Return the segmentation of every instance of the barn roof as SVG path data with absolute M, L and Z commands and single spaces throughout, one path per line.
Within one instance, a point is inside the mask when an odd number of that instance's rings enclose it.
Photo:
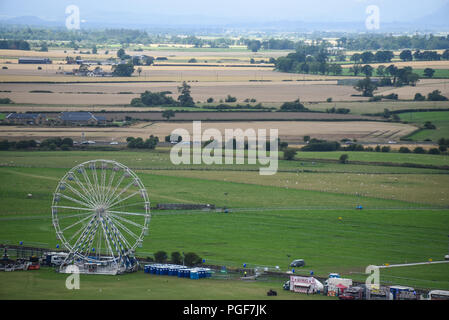
M 62 112 L 60 116 L 60 119 L 64 121 L 87 121 L 91 119 L 96 119 L 94 115 L 93 117 L 93 114 L 89 112 Z
M 41 114 L 33 113 L 11 113 L 5 118 L 8 119 L 31 119 L 33 120 L 37 118 Z

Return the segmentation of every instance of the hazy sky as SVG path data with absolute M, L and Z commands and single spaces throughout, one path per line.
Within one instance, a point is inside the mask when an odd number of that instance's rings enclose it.
M 81 18 L 89 22 L 118 21 L 122 23 L 126 20 L 135 23 L 139 22 L 154 23 L 164 22 L 169 23 L 177 21 L 164 19 L 168 17 L 175 17 L 186 16 L 210 22 L 217 21 L 217 23 L 235 22 L 242 18 L 252 21 L 266 21 L 287 20 L 324 22 L 345 21 L 364 21 L 366 16 L 365 10 L 368 5 L 379 5 L 382 21 L 386 22 L 403 21 L 410 22 L 414 20 L 439 11 L 443 7 L 448 10 L 448 0 L 314 0 L 202 0 L 76 0 L 33 0 L 0 0 L 0 18 L 6 18 L 20 16 L 35 16 L 48 20 L 64 20 L 66 6 L 70 4 L 79 5 Z

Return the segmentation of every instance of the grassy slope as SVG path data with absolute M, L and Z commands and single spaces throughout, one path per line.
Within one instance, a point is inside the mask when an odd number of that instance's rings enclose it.
M 437 142 L 441 138 L 445 138 L 449 137 L 449 111 L 436 111 L 432 112 L 417 112 L 400 114 L 401 121 L 407 121 L 411 123 L 416 123 L 423 127 L 425 122 L 430 121 L 436 126 L 436 130 L 422 130 L 412 135 L 410 138 L 415 141 L 422 141 L 428 139 Z

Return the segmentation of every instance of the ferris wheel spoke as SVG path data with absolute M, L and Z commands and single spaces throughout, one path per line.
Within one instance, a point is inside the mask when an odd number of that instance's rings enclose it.
M 110 233 L 107 232 L 104 220 L 101 221 L 101 222 L 103 233 L 105 234 L 105 238 L 108 245 L 108 248 L 112 257 L 113 257 L 113 261 L 114 259 L 115 263 L 117 258 L 116 258 L 111 246 L 109 236 L 110 238 Z
M 120 205 L 117 209 L 122 209 L 127 207 L 131 207 L 135 206 L 144 207 L 144 201 L 138 201 L 140 202 L 136 202 L 128 204 L 124 204 Z M 109 207 L 109 209 L 113 209 L 115 206 L 113 207 Z
M 125 177 L 124 172 L 120 177 L 118 182 L 116 183 L 114 188 L 112 192 L 107 196 L 106 203 L 108 203 L 110 199 L 114 196 L 117 191 L 119 187 L 122 183 Z
M 87 173 L 85 169 L 83 169 L 82 172 L 84 179 L 90 191 L 91 197 L 96 201 L 98 201 L 98 196 L 95 191 L 93 186 Z
M 81 235 L 77 240 L 74 245 L 73 248 L 76 250 L 74 251 L 78 251 L 82 243 L 84 242 L 85 238 L 90 231 L 90 227 L 92 224 L 92 223 L 96 218 L 94 215 L 91 220 L 85 225 Z
M 116 228 L 118 233 L 117 234 L 118 236 L 122 241 L 125 245 L 123 250 L 125 251 L 125 252 L 129 250 L 129 248 L 133 248 L 132 247 L 123 235 L 119 232 L 118 228 Z M 112 220 L 111 223 L 113 224 Z
M 88 241 L 87 247 L 86 256 L 90 256 L 89 255 L 91 251 L 93 242 L 96 236 L 99 222 L 98 223 L 98 219 L 96 219 L 95 224 L 95 225 Z
M 124 215 L 139 216 L 145 216 L 148 214 L 146 213 L 141 213 L 125 212 L 121 211 L 107 210 L 108 213 Z
M 144 227 L 144 225 L 141 225 L 135 222 L 130 220 L 117 215 L 111 214 L 109 214 L 113 217 L 120 220 L 120 221 L 125 222 L 139 228 L 143 229 Z
M 101 199 L 103 203 L 105 202 L 106 192 L 106 179 L 107 171 L 105 170 L 106 166 L 106 164 L 104 163 L 102 163 L 101 168 L 101 188 L 102 192 L 101 193 Z
M 110 235 L 110 236 L 115 247 L 117 252 L 118 252 L 120 257 L 122 257 L 125 252 L 125 250 L 122 242 L 119 236 L 120 232 L 118 230 L 109 218 L 106 219 L 106 224 L 108 225 L 110 230 L 112 230 L 112 232 Z M 119 247 L 117 247 L 117 242 L 119 245 Z
M 85 183 L 81 182 L 81 181 L 76 174 L 73 175 L 74 179 L 83 192 L 86 198 L 91 200 L 88 200 L 93 203 L 94 199 L 93 200 L 93 195 L 90 190 L 88 185 Z
M 101 193 L 99 185 L 98 177 L 96 167 L 96 163 L 93 164 L 95 165 L 91 168 L 93 180 L 93 186 L 95 190 L 98 197 L 98 200 L 100 203 L 101 199 Z
M 114 201 L 129 189 L 135 182 L 134 180 L 132 181 L 121 190 L 112 200 L 107 201 L 108 207 L 110 203 Z
M 96 214 L 92 212 L 88 212 L 86 213 L 80 213 L 68 215 L 59 215 L 58 213 L 58 219 L 64 219 L 76 217 L 79 217 L 87 215 L 92 215 Z
M 93 212 L 93 209 L 91 208 L 71 207 L 73 206 L 61 206 L 57 205 L 52 207 L 55 208 L 70 209 L 75 210 L 88 211 Z
M 73 239 L 81 233 L 84 229 L 83 227 L 81 228 L 72 235 L 72 236 L 66 241 L 70 244 Z
M 87 207 L 87 208 L 91 208 L 91 205 L 82 201 L 78 200 L 64 194 L 60 193 L 58 195 L 66 199 L 81 205 Z
M 133 197 L 141 192 L 140 190 L 138 191 L 137 191 L 133 193 L 128 196 L 117 201 L 112 204 L 108 204 L 108 207 L 111 208 L 119 204 L 120 203 L 125 201 Z
M 126 246 L 126 248 L 130 248 L 132 247 L 127 240 L 120 231 L 115 225 L 114 221 L 113 220 L 111 215 L 108 220 L 108 221 L 113 227 L 117 232 L 117 234 L 122 240 L 123 244 L 124 242 Z
M 135 233 L 130 230 L 125 226 L 118 221 L 111 217 L 111 221 L 112 219 L 116 225 L 117 224 L 120 227 L 135 239 L 138 240 L 139 240 L 139 238 Z
M 88 219 L 92 217 L 93 213 L 92 215 L 89 215 L 86 217 L 68 226 L 61 230 L 61 231 L 65 231 L 72 228 L 81 223 L 82 223 Z
M 112 172 L 111 176 L 110 174 L 108 185 L 106 189 L 105 190 L 105 201 L 106 203 L 109 194 L 110 194 L 112 186 L 112 181 L 113 183 L 115 176 L 116 172 L 113 168 Z
M 80 192 L 72 186 L 69 184 L 67 184 L 67 187 L 74 193 L 84 200 L 85 202 L 91 204 L 89 205 L 93 205 L 93 204 L 92 200 L 91 200 L 84 195 L 85 193 L 87 195 L 89 195 L 89 194 L 85 188 L 83 186 L 82 189 L 84 193 L 83 195 L 81 192 Z M 75 179 L 79 181 L 77 178 Z

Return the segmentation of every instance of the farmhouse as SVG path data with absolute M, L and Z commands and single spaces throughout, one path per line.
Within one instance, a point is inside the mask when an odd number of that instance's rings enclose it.
M 92 113 L 88 112 L 62 112 L 58 119 L 59 124 L 68 125 L 96 125 L 105 124 L 106 122 L 106 118 L 102 116 L 94 116 Z
M 5 117 L 6 121 L 6 122 L 12 124 L 16 124 L 35 125 L 40 125 L 44 124 L 47 120 L 47 118 L 45 114 L 30 113 L 11 113 Z
M 19 58 L 18 61 L 19 64 L 50 64 L 53 62 L 48 58 L 34 58 L 29 57 L 25 58 Z

